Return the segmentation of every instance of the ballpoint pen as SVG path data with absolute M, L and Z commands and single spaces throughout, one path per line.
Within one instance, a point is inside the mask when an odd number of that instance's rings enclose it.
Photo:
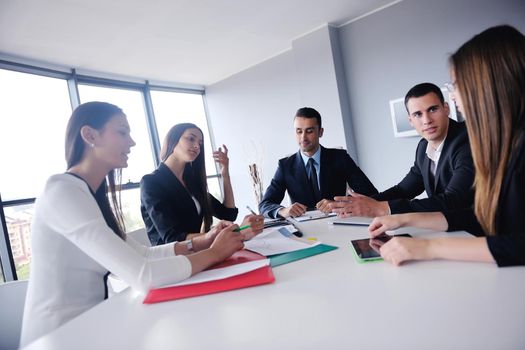
M 246 208 L 254 215 L 258 215 L 250 208 L 251 207 L 247 205 Z

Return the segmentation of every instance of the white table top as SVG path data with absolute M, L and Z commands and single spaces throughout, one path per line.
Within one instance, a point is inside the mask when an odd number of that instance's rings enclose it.
M 335 226 L 328 223 L 334 219 L 324 219 L 297 224 L 307 237 L 316 237 L 324 243 L 335 245 L 340 249 L 273 268 L 276 280 L 273 284 L 151 305 L 142 304 L 143 297 L 128 289 L 104 302 L 30 345 L 30 349 L 248 349 L 417 349 L 525 349 L 525 267 L 498 268 L 495 264 L 441 261 L 413 262 L 398 267 L 382 262 L 360 264 L 356 262 L 349 245 L 350 240 L 367 237 L 366 227 Z M 448 235 L 463 237 L 466 233 L 411 233 L 415 236 L 428 237 Z

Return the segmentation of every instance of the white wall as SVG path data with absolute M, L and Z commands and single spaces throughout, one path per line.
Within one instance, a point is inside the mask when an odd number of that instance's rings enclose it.
M 312 107 L 319 111 L 322 117 L 324 133 L 321 143 L 326 147 L 348 148 L 354 158 L 357 153 L 352 139 L 347 140 L 345 136 L 345 128 L 343 114 L 348 102 L 346 96 L 344 100 L 340 99 L 338 80 L 344 80 L 344 71 L 335 65 L 334 52 L 338 45 L 337 37 L 333 38 L 331 34 L 336 29 L 326 26 L 297 39 L 292 42 L 292 47 L 301 101 L 304 106 Z M 347 147 L 349 140 L 351 146 Z
M 257 205 L 251 186 L 248 164 L 254 161 L 262 161 L 263 173 L 263 182 L 266 188 L 273 176 L 279 158 L 295 152 L 296 148 L 293 126 L 293 116 L 300 103 L 299 90 L 297 86 L 292 52 L 289 51 L 214 85 L 207 87 L 205 97 L 216 146 L 224 143 L 229 147 L 230 169 L 235 196 L 236 204 L 240 211 L 239 220 L 247 211 L 244 206 L 249 205 L 256 211 Z

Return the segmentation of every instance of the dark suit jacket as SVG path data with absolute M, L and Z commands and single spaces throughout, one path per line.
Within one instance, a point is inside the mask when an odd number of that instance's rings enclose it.
M 474 169 L 467 132 L 464 123 L 458 123 L 451 119 L 449 125 L 447 136 L 437 166 L 435 180 L 430 170 L 430 160 L 426 154 L 427 142 L 424 138 L 419 142 L 416 152 L 415 162 L 409 172 L 400 183 L 377 195 L 372 198 L 381 201 L 388 201 L 392 214 L 411 212 L 426 212 L 469 207 L 473 204 L 473 189 Z M 419 200 L 414 198 L 422 193 L 426 191 L 428 198 Z
M 199 214 L 191 195 L 167 166 L 162 162 L 154 172 L 143 177 L 140 184 L 141 196 L 141 212 L 151 244 L 156 245 L 185 240 L 188 233 L 196 233 L 200 232 L 204 214 Z M 211 203 L 212 215 L 221 219 L 233 221 L 237 218 L 238 208 L 227 208 L 214 197 L 208 193 Z
M 263 215 L 268 216 L 277 209 L 282 208 L 280 204 L 287 190 L 292 203 L 298 202 L 305 205 L 310 208 L 314 208 L 316 204 L 313 192 L 311 189 L 307 175 L 306 169 L 299 151 L 295 154 L 283 159 L 279 160 L 278 168 L 259 206 L 259 210 Z M 346 194 L 346 183 L 356 192 L 367 195 L 377 194 L 377 190 L 366 176 L 355 163 L 345 150 L 325 148 L 321 146 L 320 167 L 320 172 L 319 179 L 322 198 L 333 200 L 334 196 L 342 196 Z
M 513 153 L 506 170 L 498 203 L 498 211 L 496 219 L 496 235 L 487 237 L 488 248 L 499 266 L 525 265 L 525 137 L 522 137 L 520 144 Z M 485 234 L 477 221 L 472 208 L 462 210 L 446 212 L 444 213 L 449 225 L 449 231 L 466 230 L 471 233 L 478 236 Z

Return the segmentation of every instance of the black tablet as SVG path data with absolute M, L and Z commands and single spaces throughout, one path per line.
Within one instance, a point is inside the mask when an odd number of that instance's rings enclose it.
M 356 259 L 360 262 L 366 262 L 373 261 L 382 260 L 381 256 L 378 250 L 374 249 L 371 244 L 370 244 L 372 240 L 377 240 L 385 243 L 393 237 L 395 236 L 406 237 L 412 237 L 408 234 L 398 234 L 391 236 L 386 234 L 382 234 L 372 239 L 368 238 L 366 239 L 352 240 L 351 242 L 355 255 Z

